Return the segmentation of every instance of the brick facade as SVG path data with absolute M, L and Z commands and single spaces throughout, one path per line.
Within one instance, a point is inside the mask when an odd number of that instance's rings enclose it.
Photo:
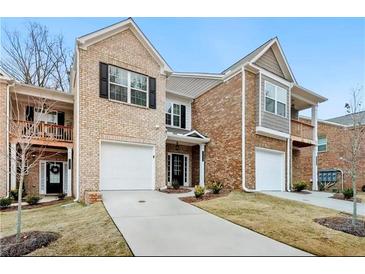
M 79 64 L 80 74 L 80 101 L 79 105 L 80 111 L 79 121 L 80 125 L 80 153 L 79 157 L 80 163 L 80 195 L 82 200 L 86 191 L 99 191 L 99 174 L 100 140 L 108 140 L 149 144 L 155 145 L 156 177 L 156 189 L 165 185 L 165 141 L 166 135 L 164 106 L 165 102 L 166 76 L 160 74 L 160 66 L 144 47 L 132 32 L 128 29 L 88 47 L 87 51 L 80 48 Z M 114 102 L 99 97 L 99 62 L 108 63 L 156 78 L 157 92 L 157 110 Z
M 6 131 L 7 123 L 6 107 L 7 97 L 7 82 L 0 80 L 0 136 L 0 197 L 2 197 L 6 195 L 7 182 L 7 173 L 6 169 L 7 165 L 7 145 L 6 147 L 7 139 L 7 129 Z
M 242 171 L 241 146 L 242 143 L 241 126 L 242 117 L 241 112 L 241 93 L 242 81 L 240 73 L 229 80 L 213 88 L 194 100 L 192 106 L 192 120 L 193 128 L 205 135 L 212 140 L 206 145 L 205 154 L 205 185 L 213 180 L 217 180 L 223 183 L 226 188 L 241 188 L 241 182 Z M 196 171 L 194 174 L 194 180 L 196 180 Z
M 349 133 L 350 129 L 344 127 L 318 122 L 318 136 L 327 136 L 327 152 L 318 152 L 318 171 L 326 169 L 340 169 L 344 171 L 344 188 L 351 188 L 351 177 L 348 172 L 349 170 L 349 166 L 345 161 L 340 159 L 342 157 L 346 157 L 346 152 L 349 148 Z M 303 180 L 309 183 L 311 180 L 312 156 L 311 151 L 312 147 L 307 147 L 293 152 L 293 181 Z M 365 183 L 365 142 L 362 146 L 359 164 L 359 173 L 356 180 L 357 188 L 360 189 Z M 339 179 L 336 188 L 340 188 L 340 181 Z

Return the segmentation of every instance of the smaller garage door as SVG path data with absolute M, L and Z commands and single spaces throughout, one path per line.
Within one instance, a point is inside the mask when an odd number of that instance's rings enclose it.
M 100 190 L 149 190 L 154 189 L 154 150 L 153 146 L 129 144 L 123 143 L 102 142 L 101 146 L 100 173 Z
M 279 151 L 256 148 L 255 158 L 256 180 L 256 190 L 285 190 L 285 153 Z

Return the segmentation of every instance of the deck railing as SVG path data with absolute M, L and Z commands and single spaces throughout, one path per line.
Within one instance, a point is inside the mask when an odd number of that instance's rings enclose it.
M 31 121 L 13 121 L 14 125 L 10 127 L 17 133 L 12 135 L 17 135 L 16 137 L 30 138 L 34 138 L 39 140 L 50 141 L 69 142 L 73 142 L 73 130 L 71 126 L 64 126 L 52 124 L 46 124 L 43 122 L 35 123 Z
M 297 120 L 292 120 L 291 123 L 291 135 L 304 139 L 313 140 L 313 132 L 314 126 L 313 126 L 310 124 Z

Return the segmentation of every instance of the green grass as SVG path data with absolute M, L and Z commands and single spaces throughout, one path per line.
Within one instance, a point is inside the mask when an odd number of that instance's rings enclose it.
M 303 203 L 282 199 L 259 193 L 232 192 L 228 196 L 211 200 L 193 203 L 198 207 L 218 216 L 267 236 L 271 238 L 316 255 L 325 256 L 365 256 L 365 238 L 355 236 L 327 228 L 314 222 L 313 219 L 317 218 L 333 216 L 347 216 L 334 210 L 314 206 Z
M 98 203 L 88 206 L 86 206 L 76 203 L 65 202 L 63 206 L 59 204 L 36 209 L 24 210 L 22 215 L 23 225 L 22 232 L 35 230 L 42 231 L 50 231 L 60 233 L 61 237 L 55 242 L 46 247 L 37 250 L 29 254 L 32 256 L 133 256 L 124 239 L 116 227 L 107 213 L 102 203 Z M 15 210 L 10 212 L 0 212 L 1 226 L 1 237 L 15 234 L 16 214 Z

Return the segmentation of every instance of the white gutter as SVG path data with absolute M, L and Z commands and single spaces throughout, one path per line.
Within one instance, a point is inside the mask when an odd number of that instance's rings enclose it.
M 245 66 L 249 63 L 245 63 L 242 67 L 241 69 L 242 75 L 242 101 L 242 122 L 241 126 L 242 132 L 242 141 L 241 145 L 242 149 L 242 187 L 245 192 L 253 192 L 256 190 L 248 189 L 246 186 L 245 178 L 246 172 L 245 171 L 246 166 L 245 147 L 245 104 L 245 94 L 246 96 L 245 87 Z
M 167 132 L 167 140 L 178 141 L 190 143 L 195 144 L 205 144 L 209 142 L 211 140 L 208 138 L 199 138 L 187 136 L 176 134 L 172 134 L 174 133 Z
M 80 121 L 79 123 L 80 117 L 79 119 L 80 113 L 79 114 L 80 97 L 79 84 L 80 80 L 79 69 L 79 51 L 78 44 L 76 41 L 76 58 L 77 62 L 76 67 L 76 78 L 77 76 L 76 83 L 76 100 L 75 105 L 76 109 L 75 113 L 77 113 L 76 126 L 76 146 L 74 146 L 75 150 L 76 166 L 76 196 L 74 201 L 78 202 L 80 197 L 80 170 L 79 172 L 80 162 L 79 151 L 80 143 L 79 139 L 80 129 Z

